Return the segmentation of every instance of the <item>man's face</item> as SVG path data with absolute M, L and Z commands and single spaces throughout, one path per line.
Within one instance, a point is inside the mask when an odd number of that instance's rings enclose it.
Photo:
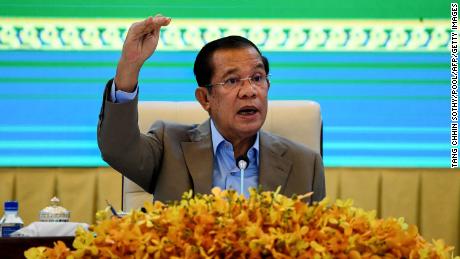
M 208 99 L 209 103 L 205 108 L 209 113 L 220 133 L 226 138 L 231 141 L 254 136 L 262 126 L 265 120 L 267 112 L 267 95 L 269 86 L 269 82 L 264 82 L 261 86 L 253 85 L 247 80 L 243 80 L 238 86 L 230 88 L 220 85 L 214 85 Z M 212 63 L 214 71 L 211 81 L 212 84 L 251 77 L 266 76 L 261 56 L 254 48 L 250 47 L 244 48 L 216 50 L 212 57 Z

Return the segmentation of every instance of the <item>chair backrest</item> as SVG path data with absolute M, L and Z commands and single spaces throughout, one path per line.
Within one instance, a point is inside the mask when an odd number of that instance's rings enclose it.
M 264 130 L 285 137 L 294 141 L 299 142 L 322 154 L 322 121 L 319 103 L 311 101 L 295 100 L 297 101 L 269 101 L 269 105 L 267 117 L 263 127 Z M 198 102 L 166 102 L 149 101 L 145 102 L 140 102 L 138 107 L 139 113 L 139 125 L 141 132 L 147 132 L 154 120 L 164 120 L 187 124 L 199 124 L 208 118 L 208 114 L 201 107 Z M 152 201 L 152 195 L 146 192 L 136 184 L 123 176 L 123 189 L 122 194 L 123 210 L 127 211 L 133 208 L 138 208 L 142 206 L 145 201 Z

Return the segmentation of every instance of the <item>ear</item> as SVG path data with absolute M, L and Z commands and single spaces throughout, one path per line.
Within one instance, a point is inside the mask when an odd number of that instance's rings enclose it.
M 209 94 L 208 90 L 204 87 L 197 87 L 195 91 L 195 96 L 197 100 L 201 105 L 205 111 L 206 110 L 208 112 L 210 111 Z

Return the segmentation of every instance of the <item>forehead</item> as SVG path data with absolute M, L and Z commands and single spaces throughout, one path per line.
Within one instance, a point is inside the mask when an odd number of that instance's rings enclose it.
M 246 48 L 224 49 L 220 49 L 214 52 L 212 56 L 212 63 L 214 72 L 212 76 L 217 76 L 227 74 L 231 72 L 236 72 L 234 73 L 243 72 L 250 72 L 256 69 L 262 69 L 264 68 L 261 55 L 257 51 L 257 50 L 251 47 L 244 47 Z

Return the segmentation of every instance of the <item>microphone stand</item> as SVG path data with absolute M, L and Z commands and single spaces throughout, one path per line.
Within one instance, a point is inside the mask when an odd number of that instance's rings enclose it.
M 244 195 L 244 170 L 248 167 L 249 163 L 249 160 L 247 156 L 245 155 L 244 155 L 237 158 L 236 159 L 236 164 L 237 166 L 240 170 L 240 193 Z

